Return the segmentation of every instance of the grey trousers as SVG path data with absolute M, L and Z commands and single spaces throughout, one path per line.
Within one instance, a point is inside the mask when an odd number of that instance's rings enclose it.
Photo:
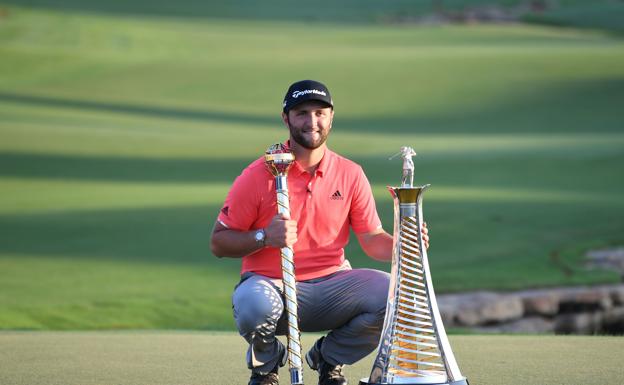
M 300 330 L 308 332 L 330 331 L 325 338 L 321 347 L 321 354 L 326 362 L 332 365 L 351 364 L 365 357 L 377 347 L 384 320 L 389 282 L 389 274 L 381 271 L 369 269 L 355 269 L 340 271 L 323 278 L 297 282 L 298 313 Z M 246 272 L 237 286 L 232 297 L 234 317 L 240 334 L 249 344 L 247 355 L 247 365 L 255 373 L 265 374 L 275 367 L 285 351 L 284 345 L 275 336 L 287 334 L 287 325 L 282 290 L 281 280 Z

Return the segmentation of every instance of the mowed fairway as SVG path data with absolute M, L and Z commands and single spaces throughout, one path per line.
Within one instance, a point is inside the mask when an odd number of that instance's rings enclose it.
M 337 111 L 329 147 L 361 163 L 371 181 L 385 228 L 392 229 L 392 203 L 385 186 L 400 182 L 401 162 L 387 160 L 404 144 L 416 148 L 416 183 L 432 185 L 425 198 L 424 214 L 431 232 L 430 260 L 436 290 L 505 289 L 618 281 L 617 273 L 583 269 L 585 250 L 624 244 L 624 211 L 622 165 L 624 161 L 624 39 L 596 31 L 522 26 L 419 27 L 406 25 L 347 25 L 86 14 L 8 7 L 0 20 L 0 329 L 113 329 L 140 328 L 233 329 L 229 295 L 238 278 L 238 260 L 218 260 L 209 252 L 209 233 L 233 178 L 271 144 L 287 137 L 279 117 L 283 93 L 290 82 L 309 77 L 325 81 L 332 91 Z M 389 268 L 365 257 L 356 243 L 346 249 L 354 267 Z
M 0 337 L 0 357 L 3 367 L 0 373 L 0 383 L 8 385 L 81 385 L 113 384 L 152 385 L 218 385 L 243 384 L 248 381 L 249 374 L 244 361 L 245 348 L 244 339 L 233 333 L 157 332 L 1 332 Z M 463 375 L 467 376 L 471 384 L 488 385 L 620 385 L 624 376 L 620 355 L 624 347 L 624 339 L 616 337 L 495 336 L 451 336 L 451 344 Z M 360 379 L 369 375 L 376 352 L 355 364 L 344 369 L 350 384 L 357 384 Z M 305 366 L 304 379 L 306 384 L 317 384 L 317 374 Z M 304 346 L 311 346 L 317 336 L 305 334 L 302 340 Z M 279 371 L 283 383 L 288 383 L 288 371 L 286 366 Z

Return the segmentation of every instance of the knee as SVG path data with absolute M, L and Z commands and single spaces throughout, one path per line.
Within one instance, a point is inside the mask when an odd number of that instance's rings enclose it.
M 369 295 L 367 299 L 369 311 L 369 315 L 366 320 L 368 324 L 369 333 L 373 336 L 378 337 L 381 332 L 384 323 L 388 296 L 388 292 L 390 280 L 390 275 L 386 272 L 375 270 L 371 270 L 368 272 L 369 276 L 369 281 L 368 285 L 369 289 Z M 376 337 L 372 341 L 376 341 Z
M 255 331 L 260 331 L 269 332 L 274 331 L 275 327 L 283 312 L 283 304 L 280 293 L 273 287 L 266 282 L 262 282 L 247 288 L 239 288 L 235 293 L 233 299 L 233 307 L 234 317 L 239 331 L 242 335 Z
M 383 329 L 385 312 L 377 312 L 373 313 L 369 313 L 362 315 L 360 320 L 361 324 L 360 329 L 361 331 L 358 337 L 361 344 L 365 346 L 371 351 L 377 346 Z
M 367 297 L 367 301 L 370 307 L 370 312 L 376 314 L 379 319 L 380 317 L 382 322 L 385 315 L 385 311 L 388 298 L 388 294 L 390 279 L 390 275 L 385 272 L 371 269 L 367 271 L 367 285 L 369 294 Z

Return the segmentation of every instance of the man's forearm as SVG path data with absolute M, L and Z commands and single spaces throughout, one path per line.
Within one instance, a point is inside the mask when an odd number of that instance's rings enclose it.
M 225 228 L 214 229 L 211 241 L 211 250 L 214 255 L 218 257 L 240 258 L 253 252 L 263 247 L 254 239 L 255 231 L 238 231 Z
M 228 228 L 220 222 L 216 221 L 213 231 L 211 242 L 211 249 L 214 255 L 221 257 L 239 258 L 249 254 L 265 246 L 278 248 L 291 247 L 297 242 L 297 222 L 289 219 L 282 214 L 277 214 L 271 221 L 268 226 L 263 229 L 265 234 L 264 244 L 260 244 L 255 240 L 256 230 L 244 231 L 232 230 Z
M 382 261 L 389 261 L 392 259 L 393 237 L 383 230 L 379 232 L 358 235 L 358 239 L 363 250 L 368 256 L 374 259 Z
M 375 231 L 367 233 L 357 234 L 359 242 L 364 252 L 369 256 L 374 259 L 382 261 L 389 261 L 392 259 L 393 243 L 393 237 L 382 229 L 379 229 Z M 429 249 L 429 234 L 426 222 L 423 222 L 421 230 L 422 239 L 424 243 L 424 248 Z

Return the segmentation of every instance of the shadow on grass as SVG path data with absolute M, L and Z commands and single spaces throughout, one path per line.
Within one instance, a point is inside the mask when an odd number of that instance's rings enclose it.
M 133 182 L 166 183 L 216 183 L 231 184 L 244 168 L 256 159 L 251 153 L 249 158 L 181 159 L 177 158 L 161 159 L 152 159 L 125 157 L 112 157 L 22 153 L 0 152 L 0 177 L 6 177 L 53 180 Z M 370 180 L 379 183 L 392 184 L 396 178 L 391 176 L 387 172 L 389 168 L 400 171 L 400 164 L 387 161 L 387 157 L 377 156 L 349 158 L 362 165 Z M 459 167 L 471 171 L 456 157 L 441 163 L 439 158 L 435 163 L 428 162 L 428 171 L 420 170 L 420 177 L 426 177 L 429 183 L 443 182 L 448 184 L 448 179 L 457 174 L 453 169 Z M 516 166 L 518 160 L 511 161 Z M 447 167 L 446 173 L 441 172 Z M 475 176 L 473 172 L 468 174 Z
M 607 208 L 597 210 L 590 206 L 575 210 L 576 204 L 561 204 L 521 202 L 456 202 L 438 203 L 426 201 L 424 210 L 426 220 L 435 237 L 432 245 L 430 261 L 441 289 L 450 290 L 488 286 L 514 287 L 529 283 L 557 282 L 562 284 L 589 279 L 586 274 L 572 277 L 560 277 L 548 258 L 549 251 L 569 248 L 571 244 L 580 242 L 577 237 L 596 238 L 597 242 L 622 238 L 614 225 L 620 215 Z M 167 207 L 136 209 L 98 210 L 0 216 L 0 255 L 15 255 L 36 256 L 53 259 L 105 260 L 174 265 L 213 266 L 225 271 L 237 272 L 240 266 L 239 259 L 217 258 L 210 254 L 209 243 L 213 223 L 219 208 L 217 204 L 187 207 Z M 345 252 L 354 266 L 387 269 L 389 266 L 366 257 L 353 237 Z M 392 229 L 392 208 L 389 201 L 379 205 L 379 213 L 387 229 Z M 579 224 L 573 219 L 577 217 L 591 217 L 600 225 Z M 538 222 L 531 226 L 525 226 L 537 218 Z
M 160 263 L 187 264 L 217 264 L 221 267 L 237 269 L 241 261 L 234 259 L 218 259 L 211 254 L 209 244 L 213 224 L 219 209 L 215 204 L 204 206 L 152 208 L 119 210 L 107 210 L 51 213 L 32 215 L 20 215 L 0 216 L 0 253 L 10 254 L 39 255 L 50 257 L 72 257 L 92 259 L 108 259 Z
M 378 132 L 382 130 L 388 134 L 423 133 L 443 134 L 448 133 L 558 133 L 581 132 L 619 132 L 624 122 L 620 110 L 620 100 L 624 100 L 624 78 L 605 78 L 591 81 L 572 81 L 559 84 L 552 84 L 533 90 L 517 91 L 512 97 L 467 111 L 449 110 L 440 115 L 401 115 L 355 118 L 341 115 L 338 110 L 335 120 L 336 129 L 349 132 Z M 281 125 L 278 111 L 272 116 L 253 114 L 240 114 L 218 111 L 172 108 L 167 107 L 70 99 L 5 92 L 0 92 L 0 101 L 35 106 L 76 109 L 92 111 L 131 114 L 160 118 L 214 121 L 250 125 Z
M 165 106 L 153 106 L 82 100 L 51 97 L 0 92 L 0 101 L 36 106 L 76 109 L 91 111 L 119 113 L 153 117 L 154 118 L 184 119 L 197 120 L 214 120 L 231 123 L 272 125 L 281 124 L 278 112 L 274 117 L 270 117 L 255 115 L 234 114 L 220 111 L 196 110 L 164 107 Z
M 0 153 L 0 175 L 10 177 L 58 179 L 69 180 L 88 180 L 138 182 L 164 182 L 212 183 L 219 182 L 230 184 L 253 159 L 200 159 L 153 159 L 118 157 L 92 157 L 65 155 L 50 155 L 23 153 L 6 153 Z
M 617 171 L 616 164 L 621 161 L 622 152 L 615 149 L 606 150 L 592 149 L 583 150 L 591 157 L 567 156 L 567 149 L 562 147 L 536 151 L 525 149 L 512 153 L 510 149 L 503 153 L 492 150 L 469 153 L 455 153 L 425 154 L 417 159 L 417 177 L 415 183 L 430 183 L 434 186 L 454 186 L 502 189 L 515 188 L 526 191 L 577 191 L 579 177 L 588 187 L 587 191 L 613 194 L 618 193 L 621 183 L 609 182 Z M 0 177 L 68 181 L 92 181 L 142 183 L 183 183 L 206 184 L 217 183 L 229 186 L 246 166 L 255 160 L 254 155 L 248 158 L 214 159 L 152 159 L 125 157 L 112 157 L 0 152 Z M 378 185 L 394 185 L 400 178 L 400 162 L 390 161 L 385 156 L 348 156 L 361 165 L 372 183 Z
M 474 134 L 565 133 L 594 132 L 620 132 L 624 124 L 624 119 L 620 113 L 620 100 L 624 100 L 624 77 L 593 80 L 578 80 L 555 84 L 548 84 L 532 89 L 520 89 L 507 95 L 505 99 L 495 101 L 465 111 L 461 104 L 440 114 L 405 116 L 399 115 L 391 116 L 369 117 L 359 119 L 343 118 L 337 113 L 335 120 L 341 130 L 378 132 L 382 130 L 388 133 Z

